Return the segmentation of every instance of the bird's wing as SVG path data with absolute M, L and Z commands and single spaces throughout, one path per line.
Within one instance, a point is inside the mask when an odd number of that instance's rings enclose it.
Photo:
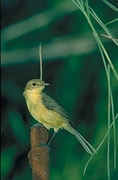
M 41 93 L 42 97 L 42 103 L 44 104 L 47 109 L 52 110 L 59 114 L 63 116 L 69 121 L 70 121 L 70 119 L 68 115 L 62 107 L 58 105 L 58 103 L 50 97 L 44 93 L 43 92 Z

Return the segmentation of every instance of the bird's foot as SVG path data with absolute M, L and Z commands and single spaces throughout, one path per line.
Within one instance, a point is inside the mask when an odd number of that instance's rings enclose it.
M 42 142 L 39 143 L 35 146 L 39 146 L 46 147 L 48 150 L 50 154 L 51 150 L 51 148 L 50 150 L 49 145 Z

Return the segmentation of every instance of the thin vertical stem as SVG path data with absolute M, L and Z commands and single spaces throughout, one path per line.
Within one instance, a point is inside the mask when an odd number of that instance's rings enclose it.
M 110 112 L 111 112 L 110 107 L 110 103 L 111 101 L 110 100 L 111 96 L 110 98 L 111 94 L 110 89 L 110 67 L 108 64 L 108 130 L 110 127 Z M 108 134 L 107 145 L 107 168 L 108 176 L 108 180 L 110 180 L 110 130 Z
M 116 169 L 116 127 L 115 120 L 114 109 L 114 105 L 113 100 L 112 89 L 111 92 L 111 105 L 112 115 L 112 119 L 114 123 L 113 128 L 114 144 L 114 169 Z
M 41 47 L 42 43 L 40 41 L 39 51 L 40 63 L 40 78 L 42 81 L 42 48 Z

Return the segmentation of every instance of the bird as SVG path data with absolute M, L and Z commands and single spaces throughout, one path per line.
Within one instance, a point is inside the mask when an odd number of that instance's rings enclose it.
M 33 118 L 40 123 L 49 130 L 52 128 L 54 130 L 54 134 L 53 136 L 61 129 L 67 130 L 70 133 L 74 135 L 88 153 L 92 155 L 92 154 L 96 153 L 96 151 L 88 141 L 79 133 L 72 127 L 70 118 L 69 117 L 65 110 L 53 99 L 45 93 L 43 91 L 45 87 L 49 85 L 49 83 L 45 83 L 42 79 L 33 79 L 29 81 L 28 81 L 26 85 L 24 90 L 23 95 L 25 98 L 25 99 L 27 106 L 28 109 Z

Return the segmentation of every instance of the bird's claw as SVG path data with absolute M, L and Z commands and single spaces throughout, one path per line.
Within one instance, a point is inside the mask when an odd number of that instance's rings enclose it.
M 51 150 L 49 147 L 49 145 L 42 142 L 39 143 L 35 146 L 38 146 L 47 147 L 47 148 L 49 151 L 50 154 Z

